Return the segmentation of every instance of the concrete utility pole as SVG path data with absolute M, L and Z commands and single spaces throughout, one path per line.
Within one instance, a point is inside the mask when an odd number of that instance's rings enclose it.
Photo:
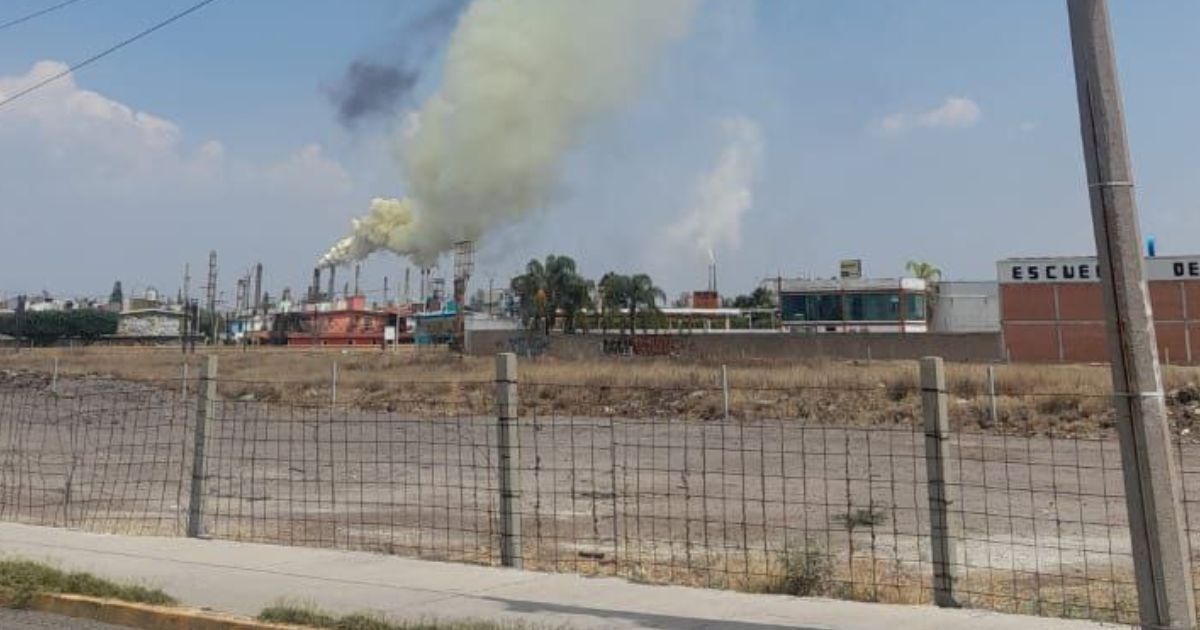
M 217 287 L 217 252 L 214 250 L 210 252 L 209 263 L 209 267 L 206 290 L 207 306 L 210 316 L 210 345 L 217 345 L 217 324 L 216 309 Z
M 1133 187 L 1133 178 L 1108 11 L 1107 0 L 1068 0 L 1068 5 L 1085 162 L 1105 304 L 1116 413 L 1142 625 L 1149 628 L 1193 629 L 1197 624 L 1181 504 L 1175 490 L 1177 477 L 1168 426 L 1154 327 L 1143 268 L 1142 244 Z

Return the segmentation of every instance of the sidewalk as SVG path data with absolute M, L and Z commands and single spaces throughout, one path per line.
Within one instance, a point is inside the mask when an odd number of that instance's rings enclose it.
M 1103 627 L 1099 624 L 969 611 L 759 595 L 678 587 L 640 585 L 613 578 L 587 578 L 565 574 L 546 574 L 414 560 L 373 554 L 190 539 L 107 536 L 56 529 L 0 523 L 0 553 L 53 562 L 65 568 L 91 571 L 103 577 L 142 581 L 159 586 L 188 605 L 251 616 L 280 598 L 310 602 L 334 612 L 378 611 L 401 621 L 425 618 L 466 618 L 518 620 L 555 627 L 771 630 L 795 629 L 808 630 L 901 630 L 968 627 L 981 630 L 1079 630 Z

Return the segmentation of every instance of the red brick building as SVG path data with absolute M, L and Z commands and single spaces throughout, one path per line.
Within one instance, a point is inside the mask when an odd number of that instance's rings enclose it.
M 1035 362 L 1104 362 L 1108 360 L 1104 307 L 1097 262 L 1094 257 L 1081 258 L 1037 258 L 1004 260 L 997 263 L 1003 340 L 1011 360 Z M 1200 364 L 1200 256 L 1147 258 L 1145 266 L 1157 334 L 1160 358 L 1165 363 Z

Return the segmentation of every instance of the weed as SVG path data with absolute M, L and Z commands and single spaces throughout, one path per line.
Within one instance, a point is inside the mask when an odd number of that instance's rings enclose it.
M 803 547 L 789 549 L 779 553 L 779 567 L 760 587 L 761 593 L 784 594 L 800 597 L 820 596 L 829 593 L 833 584 L 834 572 L 833 561 L 829 554 L 816 543 L 807 540 Z
M 117 583 L 83 572 L 66 572 L 48 565 L 25 560 L 0 560 L 0 588 L 8 592 L 13 599 L 13 606 L 25 607 L 35 594 L 70 594 L 156 605 L 174 605 L 176 600 L 162 591 L 138 585 Z
M 263 610 L 256 618 L 260 621 L 332 630 L 520 630 L 529 628 L 523 624 L 503 623 L 475 620 L 454 620 L 450 621 L 424 620 L 413 622 L 394 622 L 380 615 L 369 613 L 357 613 L 339 617 L 319 610 L 311 605 L 280 603 Z

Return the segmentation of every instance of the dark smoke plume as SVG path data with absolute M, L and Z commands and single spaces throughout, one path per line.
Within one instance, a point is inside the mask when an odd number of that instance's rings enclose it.
M 390 114 L 412 101 L 411 95 L 421 77 L 424 68 L 439 42 L 451 31 L 469 0 L 434 0 L 431 7 L 405 23 L 393 38 L 399 45 L 382 59 L 359 58 L 348 65 L 342 78 L 334 85 L 324 90 L 337 111 L 338 120 L 345 126 L 351 127 L 366 117 Z

